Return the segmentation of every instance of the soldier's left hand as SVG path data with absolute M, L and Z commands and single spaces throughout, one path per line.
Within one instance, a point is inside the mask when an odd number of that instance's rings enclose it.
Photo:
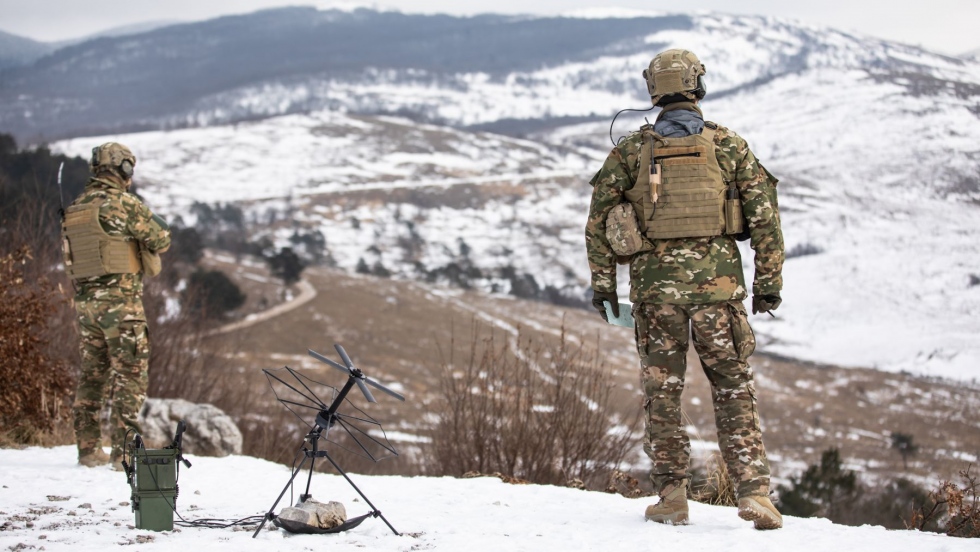
M 765 295 L 757 295 L 753 296 L 752 307 L 753 314 L 768 312 L 777 309 L 781 303 L 781 297 L 776 294 L 769 294 Z

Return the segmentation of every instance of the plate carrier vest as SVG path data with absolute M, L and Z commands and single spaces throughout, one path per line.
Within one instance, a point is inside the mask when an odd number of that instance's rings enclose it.
M 651 124 L 641 128 L 642 142 L 640 154 L 639 176 L 633 188 L 625 192 L 625 197 L 633 207 L 642 233 L 648 239 L 656 240 L 678 238 L 711 237 L 727 234 L 738 234 L 745 230 L 740 198 L 734 182 L 725 184 L 716 156 L 714 139 L 717 126 L 707 122 L 701 134 L 677 138 L 666 138 L 654 132 Z
M 135 239 L 128 237 L 118 237 L 107 234 L 100 223 L 99 212 L 104 200 L 97 200 L 90 203 L 70 206 L 66 209 L 62 228 L 64 263 L 69 277 L 74 280 L 114 274 L 139 273 L 142 269 L 138 245 Z

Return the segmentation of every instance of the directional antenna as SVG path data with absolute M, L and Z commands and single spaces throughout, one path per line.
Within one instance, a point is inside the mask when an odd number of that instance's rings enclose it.
M 383 428 L 378 421 L 356 406 L 346 397 L 340 397 L 341 390 L 313 379 L 287 366 L 279 369 L 263 369 L 264 373 L 277 400 L 311 432 L 319 425 L 326 430 L 319 434 L 319 438 L 349 453 L 369 459 L 375 462 L 397 455 L 397 451 L 389 441 Z M 339 411 L 343 403 L 343 412 Z
M 258 536 L 267 521 L 273 520 L 276 525 L 289 528 L 289 521 L 279 519 L 273 512 L 305 464 L 309 462 L 306 492 L 300 496 L 300 503 L 312 498 L 310 487 L 317 458 L 325 458 L 365 501 L 372 510 L 366 514 L 347 520 L 343 525 L 326 532 L 340 532 L 355 528 L 368 517 L 380 517 L 394 533 L 399 534 L 383 515 L 357 487 L 334 459 L 327 448 L 320 448 L 321 440 L 353 453 L 366 457 L 376 462 L 384 457 L 397 455 L 379 422 L 351 403 L 347 396 L 356 384 L 369 403 L 377 402 L 367 386 L 371 386 L 401 401 L 406 400 L 402 395 L 369 378 L 355 366 L 342 346 L 334 345 L 344 364 L 339 364 L 312 350 L 307 350 L 311 356 L 344 373 L 348 378 L 341 389 L 319 382 L 288 367 L 263 370 L 278 402 L 282 404 L 307 427 L 308 432 L 295 459 L 303 458 L 299 466 L 294 468 L 290 479 L 254 533 L 253 538 Z M 353 414 L 340 412 L 342 406 L 346 411 L 355 410 Z
M 377 402 L 371 393 L 364 384 L 369 385 L 401 401 L 405 401 L 405 397 L 382 384 L 364 375 L 360 370 L 355 367 L 344 349 L 341 345 L 336 344 L 335 348 L 340 355 L 345 365 L 342 365 L 308 348 L 308 352 L 310 356 L 336 369 L 353 378 L 369 402 Z

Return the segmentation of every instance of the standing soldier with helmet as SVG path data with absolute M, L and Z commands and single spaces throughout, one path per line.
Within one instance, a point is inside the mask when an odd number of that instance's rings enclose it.
M 645 395 L 645 450 L 653 464 L 651 478 L 661 501 L 647 508 L 646 519 L 662 523 L 687 524 L 690 442 L 682 421 L 681 404 L 690 335 L 712 388 L 719 445 L 728 472 L 737 487 L 739 517 L 753 521 L 757 530 L 782 528 L 782 517 L 769 499 L 770 470 L 762 440 L 753 373 L 747 362 L 756 345 L 742 301 L 748 296 L 736 239 L 749 239 L 755 254 L 755 280 L 753 284 L 753 313 L 767 312 L 780 306 L 784 252 L 774 178 L 757 160 L 743 139 L 728 129 L 704 120 L 699 104 L 705 93 L 703 64 L 688 50 L 668 50 L 656 56 L 643 74 L 654 105 L 663 108 L 654 124 L 647 124 L 618 143 L 590 183 L 594 187 L 585 235 L 592 276 L 593 304 L 606 319 L 605 302 L 610 303 L 617 318 L 616 261 L 629 263 L 636 342 L 642 370 L 641 380 Z
M 114 468 L 120 469 L 126 430 L 140 431 L 137 418 L 146 396 L 150 348 L 147 322 L 142 303 L 143 275 L 157 275 L 161 268 L 159 254 L 167 250 L 171 240 L 168 225 L 147 208 L 136 195 L 129 193 L 136 159 L 130 150 L 121 144 L 110 142 L 93 149 L 90 167 L 94 176 L 89 179 L 82 194 L 66 209 L 62 229 L 62 239 L 65 267 L 76 288 L 74 301 L 80 328 L 81 375 L 73 408 L 74 423 L 80 464 L 90 467 L 112 462 Z M 101 448 L 100 412 L 109 398 L 111 402 L 111 459 Z

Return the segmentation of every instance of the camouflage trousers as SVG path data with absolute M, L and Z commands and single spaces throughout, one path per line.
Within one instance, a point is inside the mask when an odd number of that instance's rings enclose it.
M 80 456 L 92 453 L 101 445 L 101 432 L 99 415 L 107 401 L 112 400 L 110 414 L 112 457 L 121 456 L 127 430 L 141 431 L 137 418 L 146 396 L 148 382 L 149 338 L 142 302 L 138 297 L 113 295 L 109 298 L 96 299 L 76 297 L 75 303 L 80 329 L 81 375 L 73 407 L 74 428 Z
M 680 305 L 639 303 L 633 306 L 637 346 L 642 368 L 641 381 L 646 396 L 644 407 L 646 424 L 644 450 L 653 462 L 651 478 L 658 492 L 672 481 L 687 479 L 691 452 L 690 442 L 682 417 L 681 395 L 684 387 L 689 337 L 693 332 L 695 349 L 711 385 L 718 440 L 723 460 L 740 497 L 768 494 L 770 470 L 763 445 L 752 371 L 746 360 L 755 349 L 755 341 L 743 303 L 736 301 L 698 305 Z

